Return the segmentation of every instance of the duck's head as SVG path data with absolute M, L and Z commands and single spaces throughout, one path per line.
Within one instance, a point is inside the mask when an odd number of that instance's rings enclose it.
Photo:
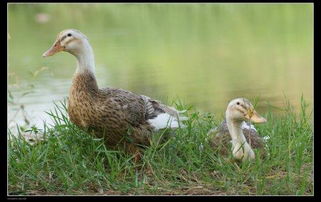
M 86 36 L 79 31 L 74 29 L 68 29 L 59 33 L 56 39 L 51 48 L 50 48 L 45 52 L 44 52 L 42 56 L 45 57 L 51 56 L 59 52 L 64 51 L 68 52 L 74 55 L 78 55 L 79 52 L 83 51 L 83 50 L 88 42 L 88 40 Z
M 267 120 L 258 114 L 255 110 L 253 106 L 250 101 L 244 98 L 236 98 L 229 102 L 226 112 L 226 119 L 229 120 L 240 122 L 243 121 L 250 121 L 254 123 L 263 123 L 267 121 Z

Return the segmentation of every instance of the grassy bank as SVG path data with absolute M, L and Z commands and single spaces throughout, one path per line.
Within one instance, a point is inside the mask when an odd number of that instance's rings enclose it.
M 196 110 L 189 110 L 187 127 L 176 131 L 176 135 L 163 142 L 159 141 L 159 136 L 166 135 L 160 133 L 154 136 L 151 146 L 146 149 L 141 165 L 135 165 L 130 156 L 118 151 L 112 151 L 105 147 L 102 140 L 93 138 L 70 123 L 67 117 L 64 104 L 57 104 L 55 110 L 49 113 L 55 121 L 55 126 L 46 126 L 42 129 L 33 128 L 28 131 L 19 130 L 19 135 L 10 137 L 8 143 L 8 189 L 10 195 L 48 194 L 53 195 L 69 194 L 73 195 L 110 194 L 124 195 L 133 194 L 168 194 L 229 195 L 313 195 L 313 149 L 312 118 L 311 113 L 307 111 L 305 102 L 301 100 L 302 109 L 299 114 L 294 113 L 289 103 L 285 104 L 284 110 L 280 115 L 276 116 L 271 113 L 264 114 L 268 122 L 262 125 L 256 125 L 259 133 L 269 138 L 266 144 L 268 155 L 265 160 L 257 159 L 253 162 L 235 163 L 216 154 L 205 141 L 207 131 L 223 121 L 212 114 L 192 112 Z M 29 133 L 45 133 L 45 140 L 33 145 L 27 144 L 20 134 Z M 180 103 L 177 108 L 185 108 Z

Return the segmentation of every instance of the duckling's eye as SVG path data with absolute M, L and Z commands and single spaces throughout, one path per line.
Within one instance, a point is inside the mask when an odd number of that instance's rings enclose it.
M 240 105 L 240 102 L 235 103 L 238 105 Z
M 70 37 L 73 35 L 70 33 L 68 33 L 67 36 Z

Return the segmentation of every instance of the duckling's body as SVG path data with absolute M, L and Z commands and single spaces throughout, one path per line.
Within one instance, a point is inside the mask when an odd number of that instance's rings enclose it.
M 250 160 L 255 158 L 255 152 L 251 149 L 257 149 L 261 150 L 260 155 L 264 156 L 265 154 L 264 144 L 263 140 L 257 132 L 253 125 L 248 122 L 250 121 L 256 123 L 262 123 L 266 122 L 266 119 L 262 117 L 255 111 L 253 106 L 250 101 L 244 98 L 236 98 L 229 102 L 225 114 L 226 118 L 219 127 L 210 130 L 207 135 L 208 135 L 207 139 L 214 150 L 216 150 L 223 155 L 228 155 L 232 145 L 232 153 L 235 158 L 239 160 Z
M 217 149 L 221 155 L 227 156 L 230 152 L 231 144 L 232 139 L 225 119 L 218 127 L 212 129 L 208 132 L 209 142 L 211 146 L 213 149 Z M 248 142 L 252 149 L 256 149 L 260 151 L 263 156 L 265 153 L 264 142 L 263 140 L 256 130 L 253 125 L 247 122 L 243 122 L 241 126 L 242 130 L 247 142 Z
M 94 58 L 92 49 L 88 41 L 87 37 L 77 30 L 65 30 L 59 34 L 55 43 L 48 51 L 44 53 L 44 56 L 50 56 L 60 51 L 65 51 L 71 53 L 77 58 L 78 66 L 73 78 L 72 85 L 69 92 L 68 107 L 68 112 L 70 120 L 76 125 L 98 137 L 104 138 L 106 145 L 115 148 L 122 148 L 129 153 L 138 154 L 140 149 L 138 145 L 149 145 L 150 136 L 153 131 L 165 128 L 176 128 L 180 126 L 179 121 L 185 119 L 185 117 L 180 117 L 180 112 L 146 96 L 133 93 L 125 90 L 114 88 L 107 88 L 99 89 L 94 72 Z

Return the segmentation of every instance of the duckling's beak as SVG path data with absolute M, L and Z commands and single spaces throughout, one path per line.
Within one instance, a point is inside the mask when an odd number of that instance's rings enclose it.
M 56 40 L 54 44 L 53 44 L 51 48 L 50 48 L 45 52 L 44 52 L 42 56 L 45 57 L 51 56 L 59 52 L 64 50 L 64 47 L 60 45 L 60 40 Z
M 246 116 L 245 117 L 249 120 L 254 123 L 264 123 L 268 121 L 263 117 L 258 114 L 255 110 L 248 110 L 248 112 Z

